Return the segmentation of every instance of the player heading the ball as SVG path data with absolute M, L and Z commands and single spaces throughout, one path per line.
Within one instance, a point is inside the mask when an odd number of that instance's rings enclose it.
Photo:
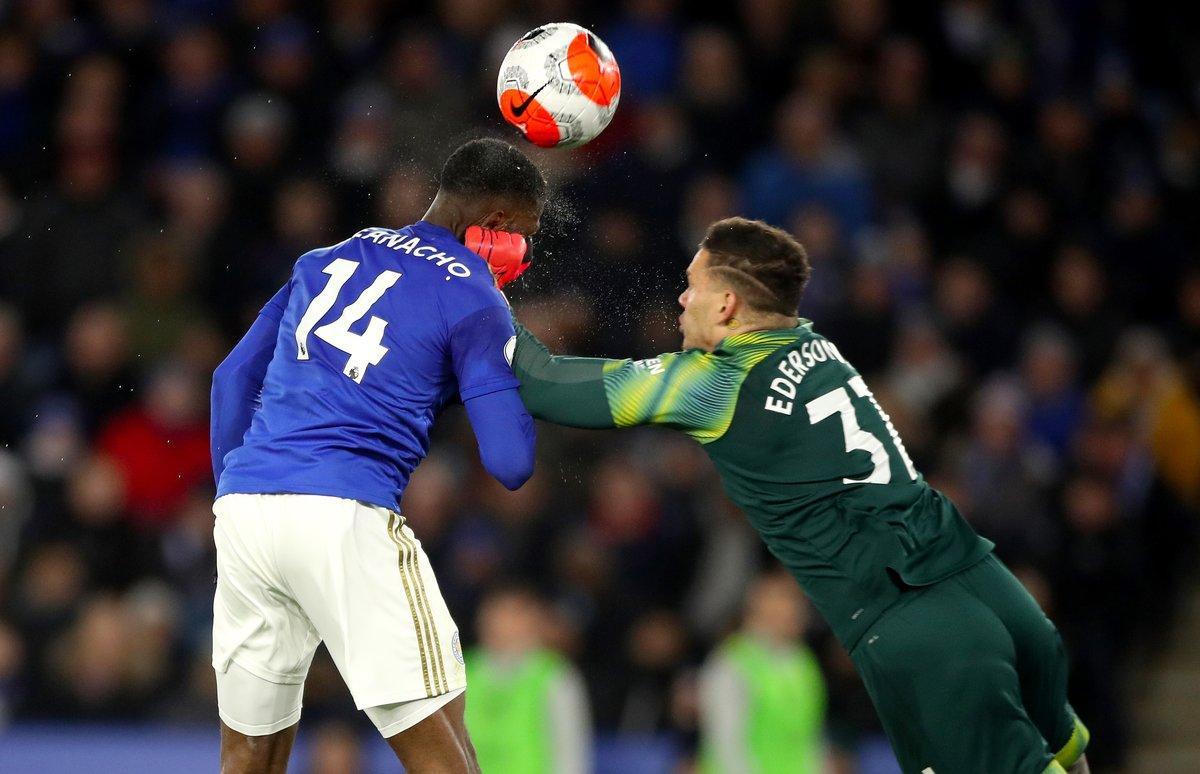
M 431 424 L 445 405 L 461 399 L 477 439 L 486 470 L 511 490 L 521 486 L 533 472 L 535 437 L 533 423 L 519 398 L 510 364 L 515 338 L 509 309 L 488 262 L 462 242 L 475 233 L 474 249 L 487 254 L 506 278 L 524 269 L 525 238 L 536 232 L 547 187 L 540 171 L 520 150 L 505 142 L 486 138 L 465 143 L 444 164 L 436 197 L 421 221 L 403 227 L 366 227 L 338 243 L 300 255 L 285 285 L 265 306 L 249 331 L 213 375 L 211 444 L 218 498 L 214 504 L 218 578 L 214 603 L 213 654 L 222 731 L 222 772 L 283 772 L 300 718 L 303 684 L 316 647 L 323 641 L 354 697 L 410 772 L 477 772 L 463 717 L 466 675 L 460 636 L 424 551 L 398 506 L 412 471 L 427 454 Z M 516 232 L 498 241 L 477 238 L 482 228 Z

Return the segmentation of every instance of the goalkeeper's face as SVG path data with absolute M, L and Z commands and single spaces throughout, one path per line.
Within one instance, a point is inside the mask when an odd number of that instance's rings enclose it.
M 682 349 L 701 349 L 707 351 L 713 351 L 719 342 L 728 334 L 727 323 L 732 314 L 730 293 L 727 284 L 718 282 L 709 269 L 709 256 L 706 250 L 702 249 L 696 253 L 686 272 L 687 286 L 678 299 L 682 309 L 679 319 L 680 330 L 683 336 Z

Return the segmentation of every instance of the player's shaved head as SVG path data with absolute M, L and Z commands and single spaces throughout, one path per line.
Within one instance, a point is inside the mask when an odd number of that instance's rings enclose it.
M 482 138 L 469 141 L 454 151 L 444 164 L 439 180 L 440 191 L 459 197 L 484 199 L 504 198 L 535 206 L 540 205 L 546 195 L 547 184 L 540 170 L 521 150 L 506 142 L 491 138 Z
M 734 217 L 712 223 L 700 245 L 708 254 L 708 271 L 727 282 L 749 307 L 760 312 L 787 315 L 795 315 L 810 274 L 810 265 L 804 247 L 787 232 L 758 220 Z

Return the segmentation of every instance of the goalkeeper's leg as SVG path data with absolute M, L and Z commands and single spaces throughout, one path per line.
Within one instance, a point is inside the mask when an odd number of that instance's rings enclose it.
M 1027 591 L 999 559 L 993 556 L 958 577 L 971 593 L 994 612 L 1011 637 L 1020 686 L 1021 702 L 1030 717 L 1048 743 L 1057 763 L 1069 774 L 1086 774 L 1088 767 L 1082 758 L 1090 739 L 1088 730 L 1076 715 L 1067 698 L 1068 659 L 1060 634 Z
M 958 574 L 931 586 L 912 590 L 874 622 L 851 652 L 905 774 L 1008 774 L 1064 774 L 1067 770 L 1023 704 L 1018 663 L 1011 636 L 995 613 L 972 593 Z M 1077 755 L 1067 765 L 1077 762 Z

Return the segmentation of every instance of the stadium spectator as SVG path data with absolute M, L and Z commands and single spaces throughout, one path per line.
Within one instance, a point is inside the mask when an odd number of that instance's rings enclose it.
M 203 394 L 199 379 L 184 366 L 166 363 L 150 378 L 144 401 L 119 414 L 101 431 L 97 446 L 111 457 L 124 480 L 126 495 L 125 500 L 132 523 L 144 527 L 158 527 L 173 520 L 189 491 L 211 477 L 211 459 L 208 442 L 208 428 L 203 416 Z
M 758 578 L 747 596 L 741 630 L 725 640 L 709 658 L 701 678 L 702 758 L 704 771 L 744 774 L 751 772 L 788 772 L 816 774 L 824 769 L 823 733 L 827 690 L 815 655 L 801 642 L 808 619 L 803 594 L 788 576 L 777 573 Z
M 945 120 L 938 109 L 927 103 L 927 62 L 923 49 L 912 40 L 897 39 L 888 42 L 882 51 L 878 68 L 875 105 L 865 112 L 857 128 L 857 142 L 861 145 L 866 163 L 874 176 L 880 201 L 887 208 L 898 206 L 925 211 L 936 189 L 945 135 Z
M 478 623 L 479 647 L 466 653 L 468 678 L 473 696 L 467 710 L 467 721 L 473 730 L 472 738 L 481 768 L 518 774 L 582 774 L 592 770 L 590 721 L 585 689 L 579 673 L 567 660 L 545 646 L 543 632 L 546 622 L 541 600 L 524 588 L 512 587 L 493 590 L 481 604 Z
M 778 113 L 774 148 L 754 157 L 745 169 L 746 209 L 748 215 L 777 223 L 785 223 L 791 211 L 800 204 L 818 202 L 829 208 L 836 218 L 841 229 L 851 236 L 856 236 L 866 228 L 872 216 L 871 192 L 857 151 L 839 133 L 828 106 L 801 92 L 790 96 L 781 106 Z

